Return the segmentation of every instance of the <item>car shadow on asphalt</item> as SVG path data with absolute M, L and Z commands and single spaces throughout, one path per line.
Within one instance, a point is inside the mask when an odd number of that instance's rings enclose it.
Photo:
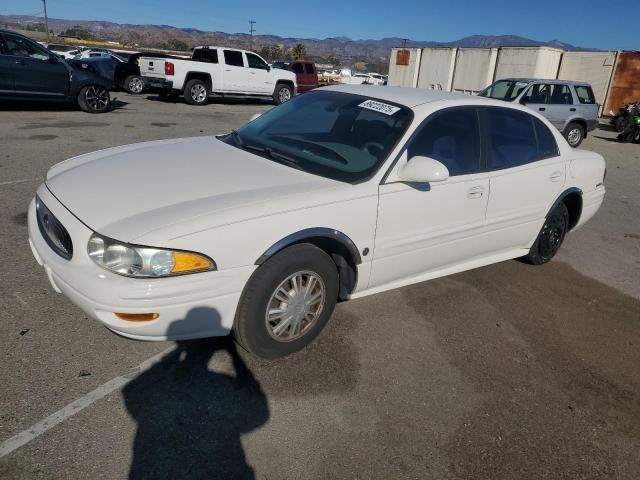
M 253 469 L 248 465 L 240 439 L 241 435 L 257 429 L 266 423 L 270 415 L 266 396 L 261 386 L 238 353 L 231 337 L 220 337 L 199 341 L 177 342 L 177 348 L 160 362 L 128 383 L 122 392 L 127 410 L 137 423 L 132 462 L 129 474 L 129 479 L 158 478 L 190 478 L 255 479 Z M 185 318 L 170 325 L 169 335 L 184 333 L 184 325 L 198 319 L 206 318 L 215 323 L 221 321 L 218 312 L 209 308 L 194 308 Z M 221 364 L 225 372 L 211 371 L 210 365 L 215 356 L 217 366 Z
M 10 100 L 0 102 L 0 111 L 17 112 L 22 111 L 45 112 L 58 112 L 76 111 L 81 112 L 80 108 L 75 104 L 70 102 L 23 100 Z M 112 97 L 110 108 L 105 113 L 116 110 L 120 110 L 130 103 Z
M 274 106 L 270 99 L 257 98 L 231 97 L 210 97 L 207 102 L 208 105 L 267 105 Z M 147 93 L 146 98 L 147 100 L 171 104 L 181 104 L 188 105 L 187 103 L 181 95 L 163 96 L 153 93 Z
M 593 137 L 599 139 L 604 140 L 610 142 L 618 143 L 622 143 L 616 138 L 618 137 L 608 137 L 593 135 Z

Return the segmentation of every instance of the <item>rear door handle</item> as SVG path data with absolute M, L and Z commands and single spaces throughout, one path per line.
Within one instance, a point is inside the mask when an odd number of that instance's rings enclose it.
M 544 111 L 547 109 L 545 107 L 541 107 L 540 106 L 539 111 Z
M 576 108 L 570 108 L 571 113 L 572 112 L 575 112 L 576 110 Z
M 552 182 L 557 182 L 561 180 L 563 175 L 562 176 L 562 172 L 558 171 L 556 171 L 551 174 L 549 178 Z
M 470 189 L 467 193 L 467 197 L 471 199 L 478 199 L 483 197 L 485 188 L 481 186 L 477 186 Z

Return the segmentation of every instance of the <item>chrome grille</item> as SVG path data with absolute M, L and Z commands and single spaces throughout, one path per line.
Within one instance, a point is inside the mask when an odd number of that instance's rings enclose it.
M 70 236 L 65 228 L 40 199 L 36 196 L 36 211 L 37 221 L 41 234 L 49 246 L 59 255 L 67 260 L 71 260 L 73 253 L 73 245 Z

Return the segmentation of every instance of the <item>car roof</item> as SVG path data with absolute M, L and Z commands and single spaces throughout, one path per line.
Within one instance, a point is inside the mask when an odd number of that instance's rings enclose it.
M 473 102 L 477 99 L 487 100 L 482 97 L 478 97 L 460 93 L 437 91 L 417 88 L 386 86 L 364 85 L 340 85 L 324 87 L 320 89 L 353 94 L 376 98 L 411 107 L 433 102 L 447 100 L 458 100 L 465 99 Z
M 511 77 L 507 78 L 503 78 L 495 81 L 514 81 L 530 83 L 559 83 L 573 85 L 583 85 L 590 86 L 589 82 L 577 81 L 573 80 L 551 79 L 524 78 L 514 78 Z

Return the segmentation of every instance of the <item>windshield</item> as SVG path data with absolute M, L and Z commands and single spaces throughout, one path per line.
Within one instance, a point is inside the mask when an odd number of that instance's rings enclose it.
M 298 169 L 340 181 L 354 183 L 365 179 L 377 171 L 406 130 L 413 116 L 410 108 L 363 96 L 329 91 L 317 91 L 303 94 L 265 113 L 233 134 L 226 137 L 225 142 Z
M 500 100 L 511 101 L 515 100 L 519 95 L 529 84 L 528 82 L 513 80 L 498 80 L 477 95 Z

